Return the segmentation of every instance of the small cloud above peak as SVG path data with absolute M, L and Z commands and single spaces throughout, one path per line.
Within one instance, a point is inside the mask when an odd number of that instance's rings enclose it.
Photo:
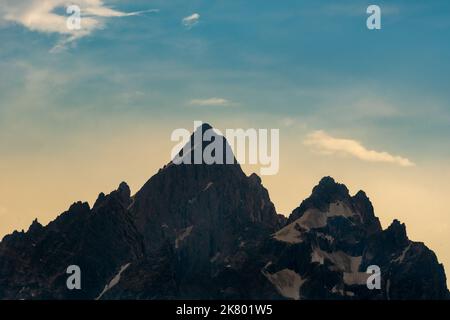
M 228 100 L 223 98 L 213 97 L 214 98 L 198 99 L 193 99 L 189 101 L 189 105 L 194 106 L 230 106 L 235 105 L 234 103 Z
M 193 14 L 183 18 L 182 20 L 182 24 L 187 28 L 189 29 L 191 28 L 198 23 L 200 19 L 200 15 L 197 13 L 193 13 Z
M 411 167 L 416 165 L 413 162 L 406 158 L 399 156 L 390 154 L 384 151 L 376 151 L 368 149 L 358 141 L 350 139 L 337 138 L 332 136 L 321 130 L 308 134 L 304 142 L 304 144 L 311 147 L 324 154 L 331 155 L 338 154 L 350 156 L 364 161 L 373 162 L 391 163 L 406 167 Z

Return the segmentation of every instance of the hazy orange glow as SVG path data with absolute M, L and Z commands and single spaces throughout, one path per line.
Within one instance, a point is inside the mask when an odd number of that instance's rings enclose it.
M 37 217 L 41 223 L 47 223 L 69 207 L 76 200 L 88 201 L 92 205 L 99 193 L 113 191 L 122 180 L 128 182 L 133 192 L 137 191 L 149 177 L 156 173 L 158 169 L 168 162 L 173 144 L 170 140 L 171 128 L 153 126 L 151 130 L 136 129 L 108 138 L 102 136 L 99 143 L 84 136 L 74 140 L 71 145 L 59 150 L 37 152 L 27 156 L 3 157 L 0 161 L 0 236 L 6 235 L 16 229 L 27 229 L 33 219 Z M 437 253 L 439 261 L 450 267 L 450 251 L 447 246 L 450 241 L 450 212 L 448 201 L 450 190 L 450 168 L 443 165 L 438 168 L 422 163 L 414 167 L 402 167 L 389 164 L 370 163 L 346 157 L 328 156 L 316 154 L 303 145 L 300 138 L 285 134 L 281 131 L 281 145 L 280 168 L 278 175 L 262 177 L 263 183 L 268 190 L 278 212 L 287 215 L 309 195 L 313 186 L 325 175 L 331 175 L 338 181 L 346 184 L 352 194 L 364 189 L 372 201 L 377 215 L 381 220 L 383 227 L 387 227 L 395 217 L 405 223 L 411 240 L 424 242 Z M 258 168 L 245 166 L 244 170 L 249 174 L 253 171 L 258 172 Z

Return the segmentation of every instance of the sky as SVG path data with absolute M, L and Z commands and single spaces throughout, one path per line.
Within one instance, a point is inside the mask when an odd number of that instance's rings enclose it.
M 437 253 L 439 259 L 450 271 L 450 150 L 449 146 L 450 128 L 450 2 L 442 0 L 338 1 L 242 1 L 218 0 L 126 1 L 72 0 L 81 10 L 81 30 L 67 29 L 66 0 L 0 0 L 0 237 L 17 229 L 27 229 L 36 216 L 45 225 L 77 200 L 94 202 L 99 193 L 114 190 L 124 179 L 135 193 L 148 178 L 169 161 L 172 147 L 171 132 L 178 127 L 192 130 L 194 120 L 202 120 L 218 128 L 280 128 L 280 170 L 277 175 L 261 177 L 279 213 L 288 214 L 308 196 L 321 177 L 329 175 L 346 184 L 353 194 L 362 189 L 368 194 L 384 228 L 396 218 L 405 223 L 411 240 L 424 242 Z M 380 5 L 382 17 L 382 30 L 368 30 L 366 9 L 371 4 Z M 244 165 L 247 174 L 258 169 Z

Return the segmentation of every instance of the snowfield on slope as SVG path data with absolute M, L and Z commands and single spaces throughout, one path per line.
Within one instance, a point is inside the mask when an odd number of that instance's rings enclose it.
M 307 231 L 314 229 L 326 227 L 328 218 L 332 217 L 341 216 L 348 218 L 357 214 L 352 211 L 350 207 L 341 201 L 338 201 L 330 204 L 328 211 L 324 212 L 314 208 L 309 209 L 304 212 L 302 216 L 290 224 L 286 226 L 274 234 L 273 238 L 279 241 L 295 244 L 302 242 L 301 236 L 303 230 Z

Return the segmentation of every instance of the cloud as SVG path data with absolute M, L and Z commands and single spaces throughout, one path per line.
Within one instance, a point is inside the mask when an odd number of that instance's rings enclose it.
M 227 99 L 214 97 L 213 98 L 203 99 L 194 99 L 190 101 L 189 100 L 189 105 L 196 106 L 231 106 L 235 104 Z
M 69 5 L 74 5 L 80 7 L 81 21 L 81 29 L 77 29 L 69 28 L 67 21 L 73 12 L 66 14 L 66 10 L 68 6 L 67 0 L 4 0 L 0 5 L 0 23 L 18 24 L 32 31 L 50 34 L 58 34 L 62 36 L 61 41 L 50 51 L 54 52 L 65 48 L 66 45 L 78 39 L 89 35 L 95 31 L 104 28 L 106 18 L 134 16 L 147 12 L 154 12 L 159 11 L 154 9 L 128 13 L 116 10 L 105 6 L 102 0 L 72 0 Z
M 310 133 L 305 140 L 304 144 L 315 148 L 319 151 L 325 154 L 340 154 L 352 156 L 364 161 L 375 162 L 380 162 L 396 164 L 405 167 L 410 167 L 416 165 L 408 159 L 400 156 L 395 156 L 383 151 L 380 152 L 368 149 L 359 142 L 355 140 L 336 138 L 329 135 L 325 132 L 320 130 Z
M 191 28 L 199 22 L 200 16 L 198 13 L 195 13 L 191 15 L 183 18 L 182 20 L 182 24 L 189 29 Z

